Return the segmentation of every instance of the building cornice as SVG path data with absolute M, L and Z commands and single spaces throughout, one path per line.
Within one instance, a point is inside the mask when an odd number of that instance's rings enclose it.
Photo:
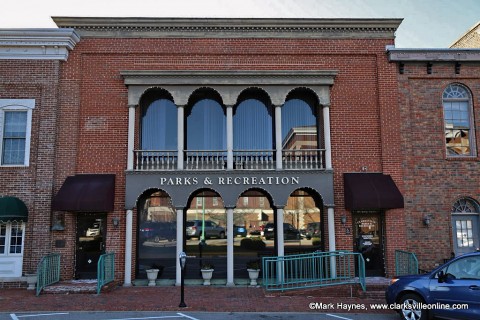
M 394 62 L 419 62 L 423 61 L 434 62 L 451 61 L 476 62 L 480 61 L 480 49 L 455 49 L 451 48 L 429 49 L 403 49 L 391 47 L 387 47 L 386 49 L 389 61 Z
M 72 29 L 49 29 L 0 29 L 0 59 L 18 59 L 41 60 L 61 60 L 66 61 L 68 57 L 68 51 L 73 49 L 80 40 L 80 36 Z
M 130 38 L 134 37 L 149 38 L 163 38 L 167 37 L 184 38 L 386 38 L 393 39 L 395 32 L 403 19 L 302 19 L 254 18 L 145 18 L 111 17 L 51 17 L 60 28 L 74 28 L 83 37 L 119 37 Z

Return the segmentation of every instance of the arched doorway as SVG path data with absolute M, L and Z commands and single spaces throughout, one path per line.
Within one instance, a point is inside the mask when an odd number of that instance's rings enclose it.
M 146 269 L 159 269 L 158 279 L 175 279 L 176 275 L 176 264 L 177 260 L 176 253 L 176 246 L 177 242 L 176 235 L 176 224 L 177 216 L 169 195 L 165 192 L 160 190 L 148 190 L 140 197 L 137 207 L 138 218 L 137 231 L 137 250 L 136 279 L 142 279 L 146 278 Z
M 201 278 L 200 270 L 202 265 L 209 264 L 214 266 L 214 279 L 226 279 L 227 275 L 227 243 L 226 236 L 227 232 L 226 227 L 227 219 L 225 207 L 221 196 L 215 191 L 208 189 L 201 189 L 193 193 L 190 198 L 185 211 L 185 242 L 184 246 L 186 254 L 189 256 L 185 277 L 188 279 L 196 279 Z
M 324 250 L 323 216 L 323 203 L 321 197 L 313 190 L 305 188 L 295 190 L 289 197 L 286 205 L 284 209 L 284 238 L 285 254 L 292 253 L 305 253 L 317 250 Z
M 479 228 L 480 205 L 475 200 L 468 198 L 462 198 L 455 202 L 452 208 L 453 248 L 456 256 L 466 253 L 473 252 L 480 248 L 479 240 L 480 226 Z
M 266 240 L 264 237 L 264 229 L 266 225 L 275 221 L 274 217 L 273 202 L 271 196 L 265 191 L 261 189 L 250 189 L 243 192 L 238 199 L 233 214 L 234 231 L 233 232 L 234 238 L 233 242 L 234 248 L 234 275 L 235 279 L 248 278 L 247 265 L 253 262 L 261 262 L 261 257 L 265 255 L 274 255 L 274 243 L 273 239 Z

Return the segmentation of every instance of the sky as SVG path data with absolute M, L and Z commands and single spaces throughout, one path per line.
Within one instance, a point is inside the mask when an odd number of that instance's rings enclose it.
M 82 0 L 73 2 L 62 0 L 1 0 L 0 11 L 0 28 L 56 28 L 51 16 L 130 17 L 168 17 L 253 18 L 404 18 L 396 33 L 396 48 L 447 48 L 480 20 L 480 0 L 133 0 Z

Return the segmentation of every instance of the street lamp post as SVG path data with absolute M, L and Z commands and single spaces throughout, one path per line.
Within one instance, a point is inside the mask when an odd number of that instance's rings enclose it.
M 179 259 L 181 270 L 181 300 L 179 306 L 180 307 L 182 308 L 187 307 L 187 306 L 184 301 L 184 286 L 185 268 L 186 260 L 187 256 L 185 252 L 181 252 L 179 255 Z

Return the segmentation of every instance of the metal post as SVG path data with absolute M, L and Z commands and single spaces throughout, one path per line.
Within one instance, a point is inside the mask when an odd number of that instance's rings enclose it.
M 181 300 L 179 306 L 180 307 L 182 308 L 187 307 L 187 306 L 184 301 L 184 286 L 185 270 L 186 258 L 186 254 L 185 252 L 181 252 L 179 255 L 179 259 L 181 268 Z

